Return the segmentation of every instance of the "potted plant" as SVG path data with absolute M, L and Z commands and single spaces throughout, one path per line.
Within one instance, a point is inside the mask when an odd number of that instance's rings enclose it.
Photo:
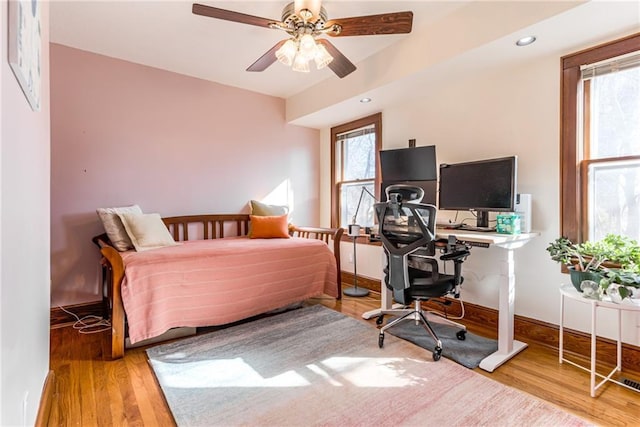
M 549 252 L 551 259 L 567 266 L 572 283 L 577 290 L 581 292 L 580 284 L 585 280 L 591 280 L 599 284 L 601 277 L 600 269 L 605 259 L 603 256 L 590 249 L 588 255 L 585 251 L 584 247 L 579 244 L 575 244 L 565 237 L 560 237 L 554 241 L 545 249 Z
M 598 271 L 605 259 L 602 255 L 598 254 L 594 249 L 593 245 L 589 245 L 589 252 L 587 253 L 584 244 L 575 244 L 565 237 L 560 237 L 551 243 L 546 249 L 549 253 L 552 260 L 564 264 L 568 267 L 572 267 L 575 271 Z
M 588 241 L 576 244 L 565 237 L 561 237 L 552 242 L 546 249 L 549 253 L 552 260 L 565 264 L 568 268 L 572 283 L 577 290 L 581 291 L 580 284 L 585 280 L 591 280 L 600 284 L 606 273 L 611 275 L 609 283 L 605 282 L 600 286 L 607 286 L 617 280 L 628 277 L 627 273 L 640 266 L 640 247 L 636 241 L 624 236 L 613 234 L 609 234 L 600 241 Z
M 632 264 L 624 268 L 614 269 L 605 269 L 600 284 L 601 291 L 609 296 L 613 302 L 620 302 L 625 298 L 629 297 L 635 299 L 640 298 L 640 265 Z

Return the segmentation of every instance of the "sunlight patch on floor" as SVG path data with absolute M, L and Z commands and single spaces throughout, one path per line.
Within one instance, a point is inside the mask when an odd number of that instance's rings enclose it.
M 196 362 L 176 364 L 182 369 L 173 371 L 172 367 L 177 365 L 169 363 L 163 368 L 167 371 L 164 381 L 168 387 L 177 388 L 196 388 L 255 387 L 301 387 L 311 385 L 306 379 L 294 371 L 290 370 L 269 378 L 265 378 L 241 358 L 233 358 L 235 359 L 205 360 Z
M 167 387 L 178 388 L 290 388 L 310 386 L 314 382 L 323 381 L 340 388 L 347 383 L 357 387 L 393 388 L 410 386 L 428 382 L 426 378 L 413 374 L 421 372 L 425 362 L 413 359 L 403 358 L 361 357 L 332 357 L 315 364 L 309 364 L 297 369 L 291 369 L 270 377 L 265 377 L 242 358 L 207 360 L 185 363 L 168 363 L 156 362 L 164 372 L 164 382 Z
M 421 378 L 411 374 L 406 366 L 417 364 L 421 365 L 425 363 L 417 360 L 404 358 L 386 358 L 376 357 L 372 358 L 362 357 L 332 357 L 324 360 L 322 363 L 341 377 L 358 387 L 392 388 L 409 386 L 424 382 L 426 382 L 425 378 Z

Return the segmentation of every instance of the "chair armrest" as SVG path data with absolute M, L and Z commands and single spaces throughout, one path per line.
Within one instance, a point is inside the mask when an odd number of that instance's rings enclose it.
M 458 251 L 455 251 L 443 254 L 440 257 L 441 260 L 446 261 L 452 260 L 455 261 L 460 261 L 469 256 L 470 252 L 467 250 L 462 250 Z
M 423 262 L 428 262 L 426 263 L 431 264 L 431 280 L 436 282 L 439 278 L 439 266 L 437 260 L 433 258 L 425 258 L 427 259 L 422 259 Z

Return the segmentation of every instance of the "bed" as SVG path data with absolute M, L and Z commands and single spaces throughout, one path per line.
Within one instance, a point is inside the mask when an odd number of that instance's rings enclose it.
M 147 340 L 176 327 L 198 327 L 223 325 L 277 309 L 324 294 L 339 299 L 341 295 L 340 256 L 340 241 L 343 229 L 289 226 L 290 238 L 270 239 L 252 239 L 247 237 L 250 225 L 250 214 L 212 214 L 161 218 L 177 245 L 142 252 L 117 250 L 105 234 L 94 237 L 93 241 L 101 250 L 106 304 L 111 324 L 111 358 L 116 359 L 124 356 L 126 332 L 131 343 Z

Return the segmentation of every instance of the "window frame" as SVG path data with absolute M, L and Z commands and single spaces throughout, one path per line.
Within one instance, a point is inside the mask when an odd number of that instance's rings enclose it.
M 338 227 L 339 223 L 341 207 L 339 197 L 339 187 L 342 181 L 338 181 L 337 176 L 337 166 L 336 162 L 337 158 L 336 148 L 337 142 L 337 135 L 356 130 L 363 127 L 373 125 L 375 134 L 375 165 L 374 192 L 376 199 L 380 199 L 379 191 L 381 179 L 379 153 L 382 148 L 382 113 L 377 113 L 372 115 L 339 125 L 331 128 L 331 227 Z
M 602 61 L 633 52 L 640 51 L 640 32 L 632 35 L 571 54 L 561 58 L 560 161 L 561 172 L 560 177 L 560 196 L 561 200 L 560 213 L 560 234 L 574 242 L 583 242 L 588 237 L 588 230 L 586 182 L 586 168 L 582 166 L 583 150 L 588 148 L 588 141 L 583 145 L 577 136 L 582 133 L 579 128 L 582 124 L 578 123 L 578 96 L 581 79 L 580 66 Z

